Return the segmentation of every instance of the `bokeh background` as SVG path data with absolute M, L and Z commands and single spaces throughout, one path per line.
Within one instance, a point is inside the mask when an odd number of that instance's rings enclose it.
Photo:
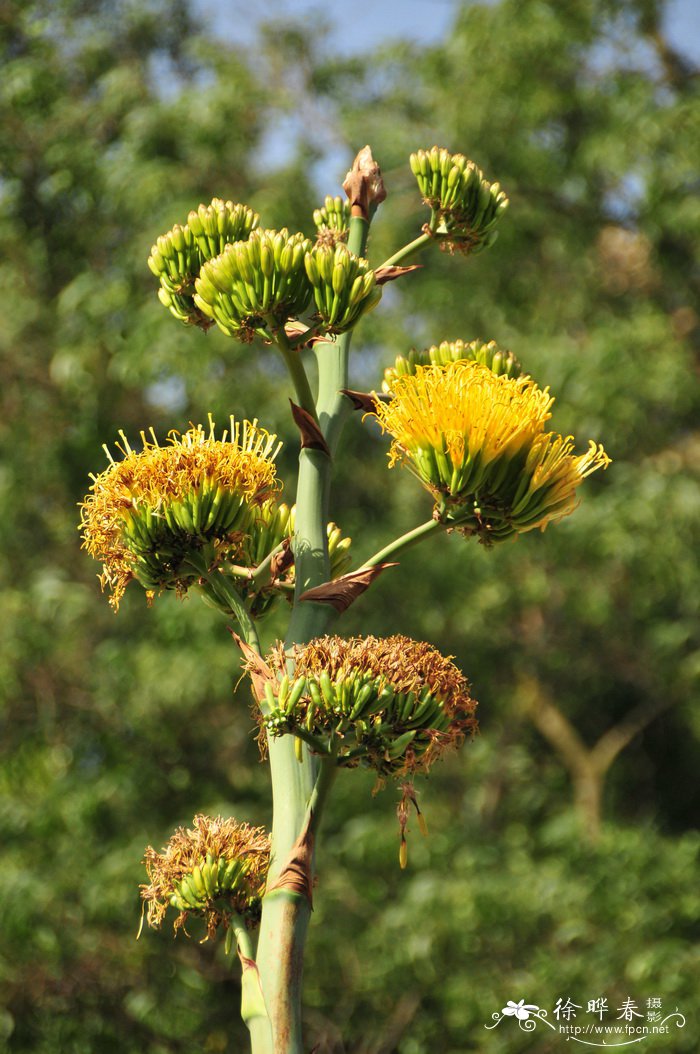
M 238 979 L 217 947 L 149 931 L 137 942 L 142 853 L 201 811 L 269 821 L 268 774 L 260 765 L 234 648 L 221 620 L 197 601 L 161 597 L 150 610 L 135 587 L 116 618 L 99 592 L 95 566 L 79 548 L 76 504 L 106 460 L 100 445 L 153 424 L 158 434 L 215 416 L 257 416 L 289 441 L 281 464 L 293 495 L 296 443 L 287 412 L 288 380 L 269 350 L 182 328 L 160 306 L 145 261 L 155 237 L 213 195 L 246 202 L 262 212 L 264 224 L 312 231 L 311 212 L 341 181 L 358 147 L 371 142 L 390 194 L 373 227 L 369 256 L 376 263 L 417 233 L 425 218 L 407 162 L 410 151 L 436 143 L 468 154 L 512 199 L 496 247 L 472 260 L 433 254 L 423 271 L 393 285 L 356 335 L 352 386 L 371 389 L 397 353 L 444 339 L 496 339 L 557 395 L 555 428 L 604 442 L 615 464 L 586 483 L 582 507 L 564 523 L 491 551 L 453 536 L 416 548 L 347 613 L 346 632 L 402 633 L 427 639 L 458 658 L 480 700 L 481 736 L 432 772 L 419 789 L 431 836 L 410 835 L 408 871 L 399 871 L 395 787 L 373 795 L 373 777 L 352 771 L 340 779 L 325 828 L 306 976 L 308 1045 L 322 1054 L 554 1052 L 566 1041 L 544 1029 L 525 1035 L 511 1018 L 492 1032 L 483 1028 L 510 998 L 552 1009 L 558 998 L 580 1004 L 606 996 L 614 1021 L 625 998 L 684 1012 L 688 1025 L 648 1049 L 693 1052 L 700 1043 L 698 744 L 700 465 L 697 268 L 699 125 L 692 5 L 655 0 L 503 0 L 475 3 L 269 5 L 262 16 L 242 4 L 154 0 L 4 0 L 0 5 L 0 270 L 3 293 L 0 315 L 0 702 L 0 993 L 0 1048 L 24 1054 L 232 1054 L 246 1047 L 237 1012 Z M 333 517 L 353 536 L 358 560 L 428 516 L 431 503 L 407 473 L 386 471 L 386 440 L 354 419 L 336 478 Z

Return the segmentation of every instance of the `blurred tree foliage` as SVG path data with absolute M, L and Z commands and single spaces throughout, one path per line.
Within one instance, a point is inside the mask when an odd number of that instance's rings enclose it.
M 0 325 L 2 551 L 0 605 L 2 918 L 0 1036 L 12 1052 L 234 1052 L 246 1042 L 237 1019 L 237 982 L 217 949 L 150 933 L 136 945 L 141 853 L 201 810 L 267 821 L 266 770 L 258 765 L 245 690 L 234 696 L 237 660 L 225 629 L 205 607 L 164 596 L 149 611 L 136 593 L 113 618 L 77 541 L 75 506 L 104 462 L 100 444 L 153 424 L 159 435 L 207 415 L 254 414 L 289 439 L 285 465 L 292 495 L 295 441 L 285 417 L 286 380 L 269 352 L 180 328 L 157 303 L 145 262 L 153 238 L 215 194 L 263 209 L 266 224 L 309 227 L 317 196 L 309 174 L 331 147 L 348 155 L 369 140 L 384 169 L 390 196 L 374 226 L 369 255 L 376 264 L 418 231 L 424 219 L 406 156 L 436 142 L 469 155 L 508 191 L 512 204 L 496 247 L 473 261 L 430 255 L 423 270 L 387 287 L 384 303 L 358 335 L 353 387 L 378 387 L 382 366 L 409 346 L 479 336 L 511 347 L 534 376 L 558 395 L 553 427 L 603 441 L 616 463 L 586 485 L 582 508 L 567 522 L 491 552 L 453 536 L 414 550 L 347 613 L 346 630 L 424 636 L 458 657 L 482 703 L 482 737 L 433 773 L 421 797 L 433 835 L 426 843 L 411 839 L 409 872 L 398 871 L 392 789 L 372 797 L 372 780 L 353 772 L 342 777 L 327 826 L 307 974 L 309 1039 L 321 1050 L 367 1054 L 561 1049 L 549 1031 L 527 1036 L 508 1020 L 491 1033 L 483 1027 L 509 998 L 552 1008 L 557 998 L 663 998 L 667 1011 L 678 1006 L 691 1022 L 657 1049 L 697 1049 L 698 836 L 697 718 L 700 476 L 697 284 L 699 124 L 695 75 L 664 37 L 665 6 L 656 0 L 509 0 L 461 7 L 446 41 L 435 47 L 397 45 L 350 59 L 331 57 L 318 26 L 270 26 L 254 56 L 208 35 L 187 1 L 10 0 L 0 6 L 0 269 L 6 294 Z M 384 439 L 355 419 L 346 432 L 350 458 L 339 468 L 335 517 L 356 539 L 359 558 L 429 515 L 429 502 L 406 472 L 386 476 Z M 268 163 L 270 133 L 302 112 L 297 152 L 281 165 Z

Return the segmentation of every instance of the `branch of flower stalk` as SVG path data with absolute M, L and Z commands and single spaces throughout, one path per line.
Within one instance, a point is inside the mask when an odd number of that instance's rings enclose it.
M 257 588 L 265 587 L 272 582 L 272 574 L 271 569 L 273 560 L 282 552 L 289 539 L 283 539 L 256 567 L 250 567 L 229 563 L 222 564 L 222 569 L 226 574 L 235 578 L 244 579 Z M 292 591 L 294 585 L 286 583 L 276 583 L 279 587 Z
M 275 340 L 284 360 L 293 383 L 298 402 L 317 422 L 318 419 L 315 402 L 301 357 L 300 351 L 294 349 L 289 339 L 283 329 L 279 328 L 275 334 Z
M 227 615 L 233 614 L 239 624 L 244 640 L 257 654 L 261 654 L 261 648 L 256 626 L 248 609 L 224 575 L 216 571 L 203 573 L 199 570 L 200 580 L 199 587 L 207 598 L 214 603 L 218 610 Z
M 249 572 L 250 581 L 257 586 L 267 585 L 271 579 L 271 568 L 272 562 L 282 551 L 285 545 L 287 539 L 283 539 L 265 558 L 259 565 Z
M 254 959 L 254 951 L 250 934 L 244 920 L 236 913 L 230 916 L 229 924 L 235 935 L 238 953 L 242 968 L 241 991 L 241 1017 L 251 1033 L 253 1047 L 268 1046 L 271 1040 L 271 1029 L 262 991 L 258 971 Z
M 449 529 L 451 524 L 435 518 L 431 519 L 392 541 L 362 564 L 360 569 L 373 567 L 402 552 L 434 533 Z
M 405 245 L 374 270 L 397 265 L 412 255 L 422 250 L 434 241 L 434 235 L 439 222 L 439 218 L 435 212 L 432 212 L 431 219 L 429 223 L 424 226 L 423 231 L 420 236 Z
M 319 828 L 325 803 L 339 770 L 337 763 L 338 744 L 332 742 L 328 754 L 321 759 L 318 774 L 307 807 L 307 814 L 308 830 L 315 835 Z
M 229 913 L 229 925 L 235 936 L 238 952 L 247 959 L 254 959 L 254 950 L 251 935 L 243 918 L 235 912 Z M 229 952 L 228 942 L 225 950 Z
M 295 737 L 304 741 L 310 748 L 314 754 L 324 755 L 326 751 L 326 744 L 311 733 L 306 731 L 305 729 L 297 728 L 293 733 Z

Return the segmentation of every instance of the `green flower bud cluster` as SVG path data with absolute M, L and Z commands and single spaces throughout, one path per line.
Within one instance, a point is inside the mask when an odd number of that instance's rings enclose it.
M 248 240 L 227 245 L 222 254 L 204 265 L 196 282 L 195 304 L 206 317 L 217 324 L 223 332 L 245 343 L 250 342 L 255 334 L 271 340 L 271 332 L 289 318 L 298 316 L 308 304 L 311 294 L 304 267 L 304 257 L 311 247 L 311 242 L 300 233 L 290 235 L 286 228 L 279 231 L 258 229 L 251 232 Z
M 285 503 L 271 501 L 264 504 L 258 511 L 255 531 L 250 536 L 247 549 L 248 563 L 254 567 L 262 563 L 277 547 L 284 539 L 290 537 L 293 532 L 293 521 L 295 506 L 290 507 Z
M 215 857 L 209 852 L 204 859 L 174 884 L 170 900 L 170 905 L 181 911 L 204 913 L 214 907 L 214 901 L 220 897 L 243 899 L 245 909 L 249 911 L 258 905 L 251 903 L 250 892 L 247 887 L 246 877 L 250 871 L 250 862 L 239 858 Z
M 214 198 L 209 206 L 202 205 L 188 214 L 187 225 L 195 239 L 201 255 L 202 263 L 220 255 L 228 244 L 249 239 L 251 232 L 259 226 L 259 215 L 246 205 Z
M 148 262 L 149 269 L 160 280 L 159 299 L 179 321 L 206 329 L 213 324 L 194 304 L 195 282 L 203 263 L 220 254 L 227 244 L 246 238 L 259 222 L 259 216 L 246 206 L 215 198 L 208 206 L 202 205 L 190 212 L 186 225 L 176 225 L 168 232 L 158 238 L 152 247 Z
M 352 561 L 352 557 L 350 551 L 352 542 L 351 538 L 343 535 L 341 528 L 331 521 L 327 526 L 327 533 L 330 567 L 330 574 L 331 580 L 340 577 L 349 567 Z
M 450 154 L 446 149 L 435 147 L 428 151 L 420 150 L 410 156 L 410 167 L 416 178 L 425 203 L 429 205 L 439 222 L 436 232 L 437 237 L 443 237 L 448 248 L 458 248 L 465 252 L 477 252 L 492 244 L 496 236 L 494 226 L 510 202 L 498 183 L 490 184 L 476 165 L 461 154 Z
M 381 298 L 381 288 L 377 285 L 375 274 L 366 261 L 350 252 L 344 244 L 340 243 L 333 247 L 317 244 L 305 257 L 306 273 L 313 289 L 314 299 L 318 314 L 326 331 L 332 333 L 341 333 L 353 327 L 361 316 L 374 308 Z
M 333 197 L 327 196 L 322 207 L 313 211 L 313 219 L 318 231 L 318 243 L 333 246 L 339 242 L 347 240 L 351 213 L 348 201 L 339 196 Z
M 500 348 L 494 340 L 484 344 L 480 339 L 469 342 L 458 340 L 453 342 L 445 341 L 422 350 L 411 349 L 406 356 L 397 356 L 394 366 L 385 368 L 382 386 L 383 392 L 390 393 L 397 377 L 414 375 L 418 366 L 444 365 L 462 360 L 475 361 L 489 367 L 496 376 L 519 377 L 522 373 L 522 367 L 519 361 L 510 351 Z
M 204 479 L 200 486 L 181 498 L 162 503 L 158 508 L 146 503 L 133 504 L 122 513 L 121 538 L 123 546 L 132 555 L 132 574 L 146 590 L 175 589 L 182 594 L 200 576 L 190 562 L 196 559 L 197 567 L 212 566 L 222 554 L 234 559 L 240 551 L 245 535 L 254 529 L 255 512 L 244 496 L 221 486 L 215 479 Z
M 194 236 L 187 226 L 175 225 L 170 231 L 158 238 L 148 259 L 148 265 L 153 274 L 161 281 L 158 296 L 160 301 L 178 319 L 188 325 L 199 325 L 207 322 L 193 304 L 194 281 L 201 265 L 200 255 Z
M 262 719 L 271 735 L 278 736 L 301 729 L 322 741 L 334 734 L 343 738 L 338 758 L 340 765 L 356 766 L 361 763 L 376 770 L 382 775 L 390 775 L 421 766 L 421 760 L 434 742 L 435 735 L 449 731 L 451 720 L 440 699 L 436 698 L 427 687 L 420 692 L 396 693 L 383 678 L 359 672 L 333 682 L 325 671 L 318 678 L 300 677 L 293 681 L 285 673 L 275 695 L 269 682 L 266 687 L 266 701 L 270 711 Z

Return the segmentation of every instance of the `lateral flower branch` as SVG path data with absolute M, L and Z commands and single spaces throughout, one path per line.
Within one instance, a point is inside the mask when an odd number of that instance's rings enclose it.
M 145 918 L 156 927 L 172 909 L 176 932 L 198 927 L 207 940 L 224 933 L 226 952 L 236 948 L 242 971 L 242 1016 L 250 1031 L 252 1054 L 302 1054 L 301 972 L 314 883 L 314 857 L 323 812 L 338 773 L 363 767 L 374 769 L 379 783 L 399 781 L 399 864 L 407 866 L 407 823 L 413 809 L 423 834 L 427 829 L 413 780 L 476 731 L 476 705 L 467 678 L 431 644 L 402 636 L 346 638 L 329 633 L 330 626 L 408 546 L 450 529 L 491 546 L 555 522 L 575 510 L 582 480 L 610 462 L 601 444 L 591 441 L 586 452 L 576 454 L 573 439 L 549 430 L 553 397 L 527 374 L 514 354 L 490 339 L 443 341 L 423 350 L 410 348 L 385 369 L 379 393 L 352 390 L 350 349 L 355 328 L 380 304 L 384 283 L 420 281 L 420 270 L 401 261 L 437 246 L 463 258 L 491 247 L 509 199 L 465 156 L 436 147 L 412 154 L 409 162 L 430 217 L 413 239 L 375 267 L 367 255 L 369 227 L 386 194 L 379 165 L 365 146 L 342 184 L 348 199 L 329 196 L 313 215 L 311 233 L 267 228 L 250 206 L 218 198 L 199 206 L 154 243 L 147 263 L 159 282 L 158 299 L 180 323 L 204 331 L 216 327 L 237 345 L 267 344 L 280 354 L 291 380 L 291 411 L 301 434 L 296 502 L 284 503 L 275 463 L 281 443 L 256 420 L 234 420 L 219 434 L 211 417 L 159 440 L 151 429 L 130 442 L 123 433 L 81 505 L 82 546 L 102 564 L 100 579 L 115 611 L 132 582 L 144 590 L 149 603 L 164 592 L 197 593 L 237 626 L 232 635 L 242 653 L 270 766 L 272 797 L 271 834 L 236 820 L 196 814 L 192 829 L 178 828 L 162 852 L 146 849 L 147 882 L 142 887 Z M 433 498 L 433 514 L 352 571 L 351 542 L 330 518 L 332 467 L 342 453 L 343 424 L 354 406 L 375 419 L 390 437 L 389 464 L 406 466 Z M 265 618 L 280 601 L 291 605 L 285 640 L 265 639 Z M 306 368 L 311 348 L 318 366 L 315 391 Z

